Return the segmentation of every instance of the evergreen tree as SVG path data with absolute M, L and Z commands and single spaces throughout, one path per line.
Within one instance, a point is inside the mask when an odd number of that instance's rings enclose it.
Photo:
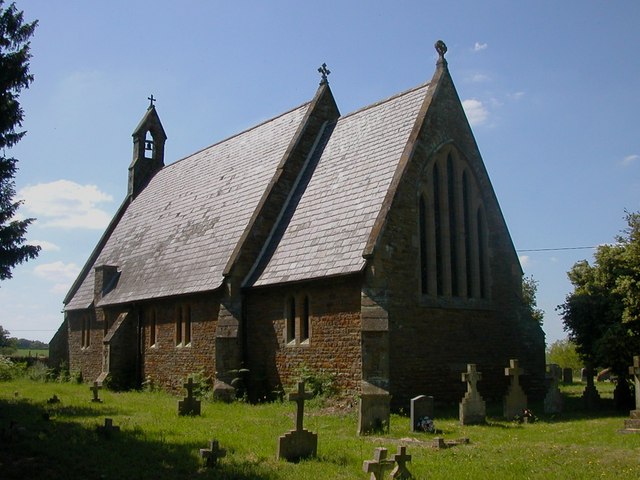
M 18 101 L 20 92 L 28 88 L 33 79 L 33 75 L 29 74 L 30 45 L 29 41 L 37 25 L 37 21 L 23 23 L 23 12 L 17 10 L 14 3 L 4 8 L 4 1 L 0 0 L 0 280 L 11 278 L 11 269 L 26 260 L 36 258 L 41 247 L 26 244 L 26 231 L 33 219 L 18 220 L 14 218 L 21 202 L 14 201 L 15 191 L 14 177 L 17 170 L 17 159 L 6 155 L 6 151 L 12 147 L 25 135 L 25 131 L 16 131 L 16 127 L 22 127 L 23 111 Z

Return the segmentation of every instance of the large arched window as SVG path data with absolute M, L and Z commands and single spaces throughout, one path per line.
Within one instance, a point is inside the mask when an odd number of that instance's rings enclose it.
M 488 298 L 489 271 L 487 226 L 483 208 L 482 196 L 475 178 L 464 157 L 452 146 L 436 155 L 424 170 L 420 182 L 422 189 L 418 198 L 418 224 L 420 269 L 419 273 L 421 294 L 433 297 L 451 297 L 464 299 L 477 298 Z

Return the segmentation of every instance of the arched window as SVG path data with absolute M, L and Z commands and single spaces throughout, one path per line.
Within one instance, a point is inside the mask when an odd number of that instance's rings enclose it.
M 301 316 L 301 327 L 300 342 L 309 341 L 310 324 L 309 313 L 309 298 L 305 294 L 303 301 Z
M 420 268 L 421 290 L 422 294 L 428 294 L 428 257 L 427 224 L 427 210 L 424 195 L 421 195 L 419 201 L 419 225 L 420 247 Z
M 440 177 L 439 169 L 437 164 L 434 164 L 433 171 L 433 181 L 432 185 L 433 195 L 434 222 L 435 232 L 435 246 L 436 268 L 436 275 L 437 295 L 441 296 L 444 292 L 444 264 L 442 242 L 442 221 L 441 200 Z
M 156 343 L 157 327 L 156 312 L 153 308 L 150 312 L 149 316 L 150 320 L 149 325 L 149 346 L 154 346 Z
M 473 296 L 473 258 L 471 224 L 471 218 L 472 206 L 470 202 L 469 185 L 468 175 L 465 169 L 462 176 L 463 215 L 464 233 L 465 266 L 466 278 L 466 289 L 468 298 Z
M 182 309 L 180 305 L 176 308 L 175 333 L 175 342 L 176 346 L 182 345 L 183 338 L 182 333 L 183 335 L 183 326 Z
M 192 325 L 191 318 L 191 309 L 189 305 L 185 305 L 183 308 L 184 328 L 184 336 L 183 334 L 184 345 L 189 345 L 191 342 Z
M 456 194 L 455 181 L 455 174 L 452 156 L 450 153 L 447 157 L 447 187 L 449 235 L 450 268 L 451 274 L 451 292 L 453 296 L 460 296 L 458 269 L 458 253 L 457 238 L 458 234 L 457 207 L 458 199 Z
M 286 317 L 286 338 L 287 342 L 291 342 L 295 341 L 296 337 L 296 304 L 295 299 L 292 295 L 287 301 L 285 319 Z
M 487 251 L 486 240 L 487 242 L 486 233 L 486 229 L 484 215 L 482 207 L 479 207 L 477 214 L 477 230 L 479 262 L 479 290 L 481 298 L 487 298 Z

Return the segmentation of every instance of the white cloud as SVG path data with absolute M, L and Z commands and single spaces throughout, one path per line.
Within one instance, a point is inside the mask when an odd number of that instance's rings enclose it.
M 46 252 L 59 251 L 60 251 L 60 247 L 57 245 L 51 242 L 43 240 L 32 240 L 27 242 L 27 244 L 41 247 L 42 251 Z
M 483 43 L 475 42 L 474 49 L 475 53 L 476 52 L 486 49 L 488 46 L 488 44 L 487 43 Z
M 624 157 L 622 161 L 621 160 L 621 165 L 625 167 L 629 166 L 636 162 L 640 159 L 640 155 L 634 154 Z
M 471 81 L 475 83 L 485 82 L 491 79 L 490 78 L 488 75 L 477 73 L 479 74 L 475 74 L 471 77 Z
M 109 195 L 100 191 L 96 185 L 81 185 L 68 180 L 59 180 L 49 183 L 43 183 L 25 187 L 18 192 L 18 196 L 25 201 L 23 207 L 28 216 L 37 217 L 39 226 L 48 227 L 104 229 L 111 219 L 111 215 L 96 206 L 100 204 L 112 202 L 113 198 Z
M 473 126 L 481 125 L 485 123 L 488 117 L 488 112 L 482 102 L 476 99 L 467 99 L 462 102 L 462 104 L 470 124 Z
M 51 292 L 58 294 L 66 293 L 80 272 L 80 267 L 74 263 L 70 263 L 66 264 L 60 260 L 52 263 L 38 265 L 34 269 L 35 275 L 41 278 L 54 283 Z
M 517 92 L 508 94 L 508 97 L 513 100 L 520 100 L 525 94 L 525 92 L 519 91 L 521 92 Z
M 530 257 L 526 255 L 522 255 L 518 257 L 522 268 L 526 268 L 526 267 L 530 266 Z

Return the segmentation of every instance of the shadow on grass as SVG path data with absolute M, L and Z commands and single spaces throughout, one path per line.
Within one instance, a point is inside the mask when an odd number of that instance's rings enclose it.
M 68 420 L 62 415 L 53 414 L 48 421 L 45 414 L 50 409 L 21 400 L 0 400 L 0 468 L 2 478 L 8 480 L 29 478 L 98 479 L 192 479 L 269 480 L 277 477 L 257 462 L 236 462 L 231 455 L 222 459 L 218 468 L 202 469 L 198 456 L 199 448 L 207 446 L 192 444 L 170 444 L 161 439 L 148 437 L 141 429 L 123 430 L 106 438 L 97 434 L 95 428 L 99 422 L 89 427 Z M 105 411 L 97 412 L 88 407 L 77 415 L 105 416 Z

